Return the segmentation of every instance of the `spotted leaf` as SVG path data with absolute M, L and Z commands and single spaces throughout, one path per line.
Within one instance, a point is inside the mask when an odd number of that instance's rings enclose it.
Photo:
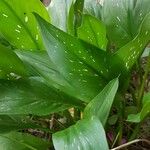
M 106 52 L 102 51 L 101 51 L 97 48 L 86 43 L 76 38 L 69 35 L 58 29 L 42 19 L 40 16 L 36 15 L 37 20 L 38 20 L 43 38 L 44 43 L 48 53 L 51 60 L 55 65 L 57 69 L 60 73 L 66 80 L 74 90 L 74 92 L 70 94 L 75 96 L 84 101 L 88 101 L 95 97 L 106 83 L 108 75 L 109 70 L 109 66 L 107 63 L 109 56 Z
M 105 50 L 107 45 L 106 30 L 105 25 L 99 20 L 92 16 L 88 15 L 84 15 L 83 17 L 82 26 L 78 28 L 78 37 L 83 40 L 100 48 L 100 49 L 104 49 Z
M 109 0 L 105 0 L 102 9 L 102 19 L 104 22 L 107 28 L 107 34 L 109 38 L 113 45 L 117 48 L 119 48 L 123 46 L 133 39 L 134 39 L 138 32 L 140 25 L 144 18 L 150 10 L 149 0 Z
M 148 43 L 149 43 L 150 39 L 150 25 L 149 27 L 150 21 L 150 13 L 148 14 L 147 14 L 143 21 L 141 25 L 140 30 L 138 34 L 134 39 L 124 46 L 117 51 L 112 58 L 112 64 L 114 69 L 115 67 L 116 62 L 120 63 L 118 62 L 119 58 L 120 60 L 125 67 L 128 72 L 133 66 L 139 57 L 143 52 Z
M 47 12 L 40 0 L 29 0 L 31 1 L 21 0 L 19 3 L 18 0 L 1 0 L 0 3 L 0 21 L 1 19 L 0 28 L 0 32 L 4 37 L 9 42 L 16 47 L 22 49 L 28 49 L 33 50 L 44 49 L 40 34 L 39 35 L 39 31 L 37 27 L 37 24 L 33 15 L 32 12 L 35 12 L 39 14 L 44 18 L 49 21 L 49 17 Z
M 63 91 L 68 94 L 72 93 L 75 90 L 70 85 L 66 79 L 62 76 L 50 59 L 46 51 L 31 51 L 21 50 L 23 51 L 18 50 L 16 51 L 15 51 L 20 58 L 24 63 L 28 69 L 30 76 L 36 76 L 43 77 L 49 85 L 54 87 L 62 91 Z
M 54 146 L 56 150 L 107 150 L 109 149 L 108 146 L 106 138 L 105 132 L 102 125 L 99 120 L 95 117 L 91 117 L 93 118 L 87 118 L 79 121 L 74 125 L 62 131 L 58 132 L 53 135 L 53 140 Z
M 5 47 L 0 44 L 0 78 L 3 79 L 1 78 L 14 79 L 18 79 L 22 77 L 25 77 L 27 75 L 24 64 L 23 63 L 17 56 L 14 52 L 9 49 Z

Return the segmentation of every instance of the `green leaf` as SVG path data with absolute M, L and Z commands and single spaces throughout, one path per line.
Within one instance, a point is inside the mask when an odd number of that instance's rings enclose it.
M 77 28 L 81 26 L 82 20 L 82 16 L 84 4 L 84 0 L 76 0 L 74 6 L 74 19 L 75 21 L 74 22 L 75 36 L 77 36 Z
M 111 60 L 112 61 L 111 66 L 113 68 L 114 68 L 117 66 L 115 65 L 121 62 L 122 67 L 120 68 L 116 68 L 119 71 L 115 71 L 118 72 L 124 69 L 129 72 L 137 60 L 143 52 L 148 43 L 149 43 L 150 39 L 150 25 L 149 27 L 150 21 L 150 13 L 148 14 L 147 14 L 142 23 L 138 34 L 134 39 L 124 46 L 117 51 L 113 56 Z
M 150 48 L 148 47 L 146 47 L 141 57 L 148 57 L 150 52 Z
M 146 93 L 143 98 L 143 106 L 140 112 L 136 114 L 130 114 L 128 117 L 127 121 L 138 123 L 143 121 L 145 118 L 146 117 L 150 114 L 150 93 Z
M 106 62 L 108 61 L 110 57 L 106 52 L 102 51 L 101 51 L 97 48 L 86 43 L 78 39 L 67 34 L 56 28 L 42 19 L 40 16 L 36 15 L 36 17 L 39 23 L 41 30 L 43 38 L 44 43 L 48 53 L 51 60 L 54 64 L 59 72 L 66 80 L 72 89 L 72 92 L 68 92 L 72 95 L 77 97 L 77 98 L 87 102 L 94 98 L 99 92 L 105 84 L 106 84 L 110 65 Z
M 108 118 L 111 107 L 115 96 L 118 88 L 118 78 L 115 79 L 109 82 L 101 92 L 87 105 L 84 111 L 84 118 L 92 116 L 97 116 L 103 125 L 104 126 Z
M 74 3 L 72 3 L 70 7 L 69 14 L 68 12 L 67 26 L 67 33 L 74 36 L 75 34 L 74 20 Z
M 74 125 L 62 131 L 58 132 L 53 135 L 53 140 L 54 146 L 56 150 L 95 150 L 109 150 L 105 134 L 105 132 L 102 125 L 99 120 L 95 117 L 91 117 L 93 118 L 87 118 L 79 121 Z
M 34 124 L 32 124 L 34 123 L 25 116 L 19 116 L 15 115 L 17 116 L 0 115 L 0 134 L 10 132 L 10 131 L 14 131 L 30 128 L 38 128 L 38 126 Z
M 20 150 L 45 150 L 49 148 L 50 144 L 47 144 L 49 143 L 41 139 L 35 137 L 28 134 L 21 133 L 17 132 L 11 132 L 13 133 L 4 134 L 0 134 L 0 149 L 3 150 L 17 150 L 15 149 Z
M 58 72 L 56 67 L 52 62 L 49 57 L 46 51 L 28 51 L 24 50 L 20 51 L 16 50 L 18 51 L 15 51 L 20 58 L 24 63 L 28 69 L 29 74 L 32 76 L 42 76 L 50 86 L 52 86 L 62 91 L 68 91 L 68 93 L 71 92 L 71 88 L 67 81 L 66 81 L 64 77 L 63 78 L 59 72 Z
M 102 9 L 102 19 L 105 24 L 107 28 L 107 33 L 108 37 L 112 43 L 115 47 L 119 48 L 123 46 L 133 39 L 134 39 L 137 34 L 141 23 L 150 10 L 149 0 L 118 0 L 114 1 L 110 0 L 105 0 Z
M 23 63 L 17 56 L 14 52 L 9 49 L 5 47 L 0 44 L 0 76 L 1 80 L 3 78 L 7 79 L 5 78 L 10 79 L 17 79 L 21 77 L 22 76 L 26 76 L 26 72 L 25 67 L 23 64 Z
M 148 103 L 144 104 L 142 109 L 140 113 L 136 114 L 130 114 L 128 117 L 127 121 L 131 122 L 138 123 L 144 120 L 147 115 L 150 114 L 150 102 L 146 102 Z
M 0 80 L 0 92 L 1 90 L 0 99 L 0 114 L 9 114 L 7 115 L 14 114 L 23 114 L 45 115 L 49 115 L 48 114 L 64 110 L 74 106 L 78 106 L 80 107 L 83 105 L 80 101 L 68 96 L 62 92 L 61 92 L 46 85 L 42 79 L 36 78 L 32 78 L 32 79 L 25 81 L 27 80 L 22 81 L 20 80 L 16 81 L 12 81 Z
M 91 0 L 85 0 L 84 7 L 84 12 L 85 14 L 89 14 L 96 17 L 97 18 L 101 20 L 101 15 L 102 5 L 102 1 L 104 0 L 93 0 L 95 1 Z
M 48 11 L 51 18 L 51 23 L 55 26 L 64 31 L 67 31 L 68 25 L 67 25 L 69 14 L 70 8 L 71 10 L 72 3 L 74 3 L 74 0 L 61 0 L 61 3 L 60 0 L 51 0 L 51 2 L 49 6 L 48 7 Z
M 32 12 L 36 12 L 48 21 L 49 21 L 49 17 L 47 12 L 40 0 L 31 0 L 27 2 L 26 0 L 21 0 L 23 1 L 18 2 L 18 0 L 11 0 L 9 1 L 5 0 L 1 0 L 0 3 L 0 21 L 1 19 L 0 28 L 0 32 L 5 38 L 8 41 L 13 45 L 20 49 L 28 49 L 33 50 L 44 49 L 40 34 L 39 35 L 39 30 L 37 27 L 37 23 L 32 13 Z
M 146 93 L 145 93 L 143 97 L 143 104 L 148 103 L 146 102 L 150 102 L 150 92 Z
M 112 115 L 112 116 L 108 118 L 108 124 L 111 125 L 115 125 L 118 119 L 118 115 Z
M 82 26 L 78 28 L 78 37 L 83 40 L 100 48 L 100 49 L 104 49 L 105 50 L 107 45 L 106 30 L 106 29 L 103 23 L 94 17 L 89 15 L 84 15 L 83 18 Z

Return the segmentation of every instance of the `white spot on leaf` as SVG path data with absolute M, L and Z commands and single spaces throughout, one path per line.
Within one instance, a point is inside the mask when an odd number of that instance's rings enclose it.
M 25 16 L 25 22 L 28 22 L 28 16 Z

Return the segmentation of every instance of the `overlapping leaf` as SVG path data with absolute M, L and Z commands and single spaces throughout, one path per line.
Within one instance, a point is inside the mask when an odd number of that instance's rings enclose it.
M 105 50 L 107 45 L 106 30 L 106 29 L 103 23 L 94 17 L 89 15 L 84 15 L 83 18 L 82 25 L 79 29 L 78 27 L 78 37 L 83 40 L 100 48 L 100 49 L 104 49 Z
M 0 44 L 0 76 L 1 80 L 3 78 L 7 79 L 5 78 L 10 79 L 17 79 L 21 77 L 22 76 L 26 76 L 26 72 L 25 67 L 23 64 L 23 63 L 17 56 L 14 52 L 9 50 L 9 49 L 5 47 Z
M 119 48 L 123 46 L 133 39 L 138 33 L 138 32 L 140 25 L 144 18 L 150 10 L 149 0 L 106 0 L 104 1 L 104 5 L 102 8 L 102 19 L 106 25 L 107 29 L 108 36 L 111 41 L 115 47 Z
M 0 115 L 0 134 L 2 134 L 7 133 L 11 131 L 15 131 L 29 128 L 38 128 L 38 126 L 36 125 L 25 116 L 19 116 L 15 115 L 17 116 Z
M 109 113 L 114 99 L 116 93 L 118 88 L 118 79 L 113 79 L 115 80 L 110 81 L 100 93 L 87 105 L 84 111 L 84 118 L 91 116 L 97 116 L 103 125 L 104 126 L 108 118 Z
M 88 44 L 74 37 L 70 36 L 67 34 L 56 28 L 42 19 L 42 18 L 37 15 L 36 16 L 36 17 L 39 23 L 41 30 L 43 38 L 44 43 L 48 53 L 51 60 L 54 64 L 59 72 L 66 80 L 74 90 L 74 92 L 70 94 L 75 96 L 84 101 L 88 101 L 90 100 L 99 93 L 100 89 L 105 85 L 107 80 L 109 68 L 109 66 L 107 62 L 109 56 L 106 52 L 102 51 L 101 51 L 95 47 Z
M 7 115 L 14 114 L 28 114 L 41 115 L 45 115 L 56 112 L 64 110 L 73 106 L 82 106 L 82 104 L 77 100 L 59 91 L 47 86 L 42 80 L 38 78 L 34 78 L 26 81 L 16 80 L 18 81 L 12 81 L 0 80 L 0 91 L 1 89 L 0 98 L 0 114 L 9 114 Z
M 72 91 L 72 88 L 61 74 L 55 69 L 57 69 L 56 67 L 51 61 L 46 51 L 27 51 L 23 50 L 21 51 L 16 51 L 17 55 L 21 58 L 26 66 L 27 69 L 28 67 L 28 71 L 31 76 L 41 76 L 46 79 L 47 84 L 56 88 L 60 90 L 68 91 L 68 93 Z
M 17 150 L 15 149 L 20 150 L 45 150 L 49 148 L 50 144 L 47 142 L 41 139 L 35 137 L 28 134 L 21 133 L 17 132 L 11 132 L 13 133 L 4 134 L 0 134 L 0 149 L 3 150 Z
M 83 0 L 85 1 L 84 4 L 84 12 L 85 14 L 89 14 L 96 17 L 97 18 L 101 20 L 101 13 L 103 0 L 97 1 L 99 0 Z
M 108 147 L 104 131 L 102 125 L 104 126 L 108 117 L 113 101 L 113 100 L 118 88 L 118 79 L 116 78 L 107 84 L 103 91 L 94 98 L 86 107 L 83 115 L 84 117 L 85 118 L 79 121 L 74 125 L 65 130 L 58 132 L 53 135 L 53 142 L 56 149 L 57 150 L 68 150 L 72 149 L 72 150 L 76 149 L 89 150 L 93 149 L 96 150 L 108 150 Z M 97 117 L 92 117 L 95 116 Z
M 104 130 L 102 125 L 99 120 L 95 117 L 91 117 L 93 118 L 87 118 L 79 121 L 74 125 L 65 130 L 58 132 L 53 135 L 53 140 L 54 146 L 56 150 L 95 150 L 107 150 L 109 149 L 108 146 Z
M 5 0 L 1 0 L 0 3 L 0 21 L 1 19 L 0 28 L 0 34 L 2 34 L 5 38 L 5 39 L 18 48 L 23 49 L 29 49 L 33 50 L 44 49 L 40 34 L 39 35 L 39 31 L 37 27 L 37 24 L 33 15 L 32 12 L 35 12 L 39 14 L 44 18 L 47 20 L 49 20 L 49 18 L 48 14 L 46 10 L 40 1 L 41 0 L 29 0 L 31 1 L 22 0 L 18 2 L 18 0 L 11 0 L 9 1 Z
M 141 110 L 138 114 L 130 114 L 128 117 L 127 121 L 138 123 L 143 121 L 145 118 L 146 117 L 150 114 L 150 93 L 146 93 L 143 98 L 143 106 Z
M 49 6 L 48 5 L 48 10 L 49 14 L 51 17 L 51 23 L 60 29 L 64 31 L 67 31 L 68 29 L 69 13 L 72 6 L 72 3 L 74 3 L 74 0 L 61 0 L 61 3 L 60 0 L 51 0 L 51 2 Z
M 150 13 L 148 13 L 144 19 L 141 25 L 140 30 L 138 34 L 134 39 L 124 46 L 117 51 L 112 58 L 112 67 L 115 68 L 114 66 L 118 63 L 119 63 L 119 59 L 123 62 L 121 62 L 126 68 L 126 70 L 130 70 L 133 66 L 139 57 L 143 52 L 145 48 L 150 40 L 150 25 L 149 27 L 150 21 Z

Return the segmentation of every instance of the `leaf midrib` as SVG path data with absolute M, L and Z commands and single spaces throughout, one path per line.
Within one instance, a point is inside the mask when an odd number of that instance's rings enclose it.
M 11 14 L 15 14 L 14 15 L 22 25 L 26 31 L 29 35 L 32 40 L 36 46 L 37 49 L 41 49 L 40 48 L 33 36 L 30 31 L 25 25 L 21 19 L 19 18 L 17 14 L 8 3 L 4 0 L 3 0 L 3 4 L 4 3 L 7 8 L 8 6 L 8 9 L 13 13 Z

